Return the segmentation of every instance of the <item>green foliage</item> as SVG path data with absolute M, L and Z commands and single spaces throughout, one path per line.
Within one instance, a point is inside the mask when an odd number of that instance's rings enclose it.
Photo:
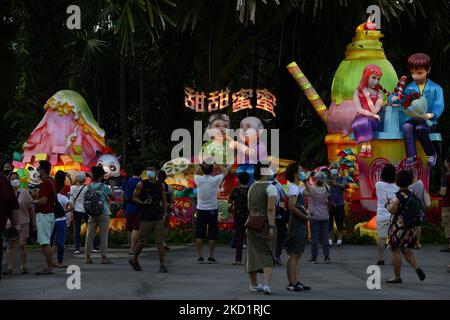
M 421 226 L 422 230 L 421 239 L 421 243 L 434 244 L 443 244 L 447 243 L 447 240 L 444 233 L 443 227 L 440 225 L 429 224 L 425 224 Z

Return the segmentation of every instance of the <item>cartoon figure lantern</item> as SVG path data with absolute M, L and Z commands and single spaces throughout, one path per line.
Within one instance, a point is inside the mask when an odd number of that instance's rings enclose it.
M 103 154 L 100 152 L 96 152 L 99 157 L 99 158 L 96 165 L 99 166 L 103 167 L 103 168 L 105 172 L 104 178 L 106 179 L 118 177 L 120 176 L 120 163 L 119 158 L 112 154 Z

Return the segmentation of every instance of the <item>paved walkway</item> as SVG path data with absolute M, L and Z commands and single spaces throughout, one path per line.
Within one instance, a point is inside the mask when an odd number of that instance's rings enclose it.
M 112 249 L 110 257 L 114 264 L 101 266 L 99 257 L 94 255 L 94 265 L 84 265 L 83 255 L 73 256 L 67 248 L 65 263 L 79 265 L 81 269 L 81 290 L 68 290 L 66 284 L 69 274 L 64 270 L 58 270 L 56 274 L 47 276 L 19 275 L 17 267 L 13 276 L 3 277 L 0 283 L 0 299 L 172 299 L 190 299 L 199 300 L 218 299 L 222 300 L 249 299 L 391 299 L 450 299 L 450 275 L 447 271 L 447 266 L 450 262 L 450 253 L 439 253 L 439 246 L 425 246 L 420 250 L 414 252 L 419 263 L 428 276 L 424 282 L 420 282 L 411 267 L 404 262 L 402 273 L 403 285 L 389 285 L 384 282 L 392 276 L 392 268 L 390 264 L 381 267 L 381 290 L 368 290 L 365 282 L 369 276 L 366 272 L 368 266 L 374 263 L 376 248 L 369 246 L 345 246 L 341 249 L 332 249 L 332 263 L 312 265 L 306 263 L 310 250 L 308 246 L 301 261 L 302 282 L 312 287 L 312 291 L 296 293 L 285 291 L 286 275 L 284 266 L 275 268 L 273 276 L 273 296 L 268 296 L 258 293 L 250 293 L 248 289 L 249 282 L 243 266 L 232 266 L 234 250 L 227 247 L 219 247 L 217 251 L 218 265 L 197 265 L 194 247 L 174 247 L 167 255 L 168 274 L 159 274 L 156 252 L 152 249 L 148 249 L 142 254 L 141 265 L 144 271 L 134 272 L 128 264 L 128 250 Z M 29 252 L 29 271 L 35 273 L 42 265 L 43 259 L 38 248 Z M 390 251 L 385 257 L 390 257 Z M 4 263 L 3 270 L 7 267 Z

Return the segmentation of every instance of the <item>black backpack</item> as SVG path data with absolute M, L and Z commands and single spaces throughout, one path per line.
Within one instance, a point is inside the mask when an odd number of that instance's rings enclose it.
M 103 195 L 100 190 L 93 189 L 91 186 L 89 186 L 84 196 L 84 208 L 86 213 L 94 218 L 98 217 L 103 213 L 104 209 L 104 204 L 105 200 Z
M 400 210 L 403 214 L 403 219 L 405 228 L 413 228 L 420 225 L 424 223 L 425 218 L 425 214 L 423 206 L 421 202 L 415 194 L 409 191 L 406 199 L 403 195 L 402 192 L 398 192 L 396 195 L 400 202 Z

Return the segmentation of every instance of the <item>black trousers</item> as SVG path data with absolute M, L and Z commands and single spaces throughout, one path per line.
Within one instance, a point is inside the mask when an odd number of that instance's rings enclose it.
M 276 246 L 275 257 L 279 260 L 284 246 L 287 234 L 287 226 L 284 219 L 282 218 L 276 218 L 275 220 L 277 231 L 277 237 Z

